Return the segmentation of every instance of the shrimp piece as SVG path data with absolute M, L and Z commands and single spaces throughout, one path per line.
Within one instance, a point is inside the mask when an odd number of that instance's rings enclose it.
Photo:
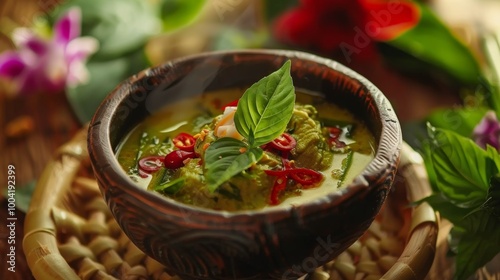
M 243 135 L 239 134 L 237 130 L 234 122 L 234 118 L 236 111 L 237 107 L 231 106 L 229 106 L 225 108 L 223 115 L 216 125 L 214 131 L 215 136 L 220 137 L 229 137 L 241 140 L 243 139 Z

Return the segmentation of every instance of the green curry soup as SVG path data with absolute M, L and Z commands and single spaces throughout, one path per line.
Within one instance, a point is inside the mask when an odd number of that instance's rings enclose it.
M 322 197 L 350 183 L 374 157 L 375 139 L 366 126 L 352 115 L 349 111 L 327 102 L 320 96 L 296 92 L 295 108 L 283 134 L 271 142 L 260 146 L 249 153 L 249 157 L 257 155 L 260 159 L 224 181 L 214 189 L 209 187 L 207 175 L 206 158 L 207 151 L 217 138 L 230 138 L 241 145 L 240 153 L 249 152 L 238 132 L 232 124 L 235 107 L 229 106 L 223 111 L 224 104 L 234 105 L 246 89 L 231 89 L 205 93 L 199 97 L 180 101 L 149 117 L 132 130 L 120 146 L 117 153 L 118 160 L 125 172 L 141 187 L 164 195 L 180 202 L 206 208 L 231 211 L 257 209 L 282 205 L 296 204 Z M 238 165 L 240 158 L 235 159 L 234 165 Z M 223 158 L 225 154 L 221 153 L 216 157 Z M 232 162 L 226 169 L 233 168 Z

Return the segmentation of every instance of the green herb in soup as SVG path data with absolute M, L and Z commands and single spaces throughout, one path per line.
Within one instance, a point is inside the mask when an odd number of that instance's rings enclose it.
M 234 89 L 206 93 L 196 98 L 183 100 L 169 106 L 162 112 L 150 117 L 134 129 L 121 145 L 117 155 L 120 163 L 129 176 L 141 186 L 184 203 L 206 208 L 231 211 L 255 209 L 278 205 L 295 204 L 321 197 L 336 190 L 352 180 L 368 163 L 373 157 L 375 140 L 365 125 L 346 110 L 328 102 L 316 95 L 295 92 L 290 75 L 290 62 L 286 62 L 282 68 L 261 80 L 246 90 Z

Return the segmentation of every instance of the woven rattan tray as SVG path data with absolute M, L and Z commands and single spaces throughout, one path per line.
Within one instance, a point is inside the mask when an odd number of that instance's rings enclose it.
M 180 279 L 177 277 L 168 275 L 161 264 L 146 256 L 125 236 L 111 215 L 92 176 L 86 148 L 86 129 L 83 129 L 73 140 L 60 148 L 39 179 L 25 223 L 25 235 L 22 246 L 35 279 Z M 435 254 L 438 227 L 436 215 L 428 205 L 424 204 L 413 208 L 409 202 L 415 201 L 429 194 L 430 191 L 422 161 L 418 154 L 405 145 L 395 185 L 384 207 L 368 231 L 345 252 L 332 261 L 309 275 L 310 279 L 423 279 L 429 270 Z

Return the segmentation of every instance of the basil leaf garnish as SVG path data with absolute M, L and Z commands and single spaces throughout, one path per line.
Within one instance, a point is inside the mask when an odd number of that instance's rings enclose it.
M 207 149 L 205 155 L 206 178 L 209 191 L 214 192 L 220 185 L 234 176 L 245 170 L 262 158 L 263 154 L 263 150 L 259 147 L 251 148 L 245 143 L 239 140 L 233 138 L 225 137 L 214 141 Z
M 488 153 L 477 145 L 471 140 L 448 130 L 440 129 L 429 126 L 428 132 L 431 139 L 430 149 L 429 153 L 431 158 L 433 167 L 436 177 L 436 186 L 445 197 L 456 204 L 462 207 L 477 207 L 483 202 L 486 196 L 489 185 L 489 181 L 492 176 L 497 173 L 497 167 L 494 160 L 489 157 Z
M 490 211 L 482 209 L 465 217 L 459 225 L 453 225 L 463 233 L 459 236 L 457 249 L 455 279 L 462 280 L 468 279 L 477 269 L 484 265 L 496 255 L 499 253 L 500 243 L 500 228 L 497 220 L 492 217 Z
M 255 147 L 265 144 L 279 137 L 284 131 L 292 115 L 295 103 L 295 92 L 292 79 L 290 73 L 291 62 L 287 61 L 280 69 L 257 82 L 247 89 L 239 101 L 235 117 L 235 124 L 239 133 L 247 139 L 250 146 Z
M 498 172 L 500 168 L 500 156 L 497 150 L 489 146 L 484 150 L 477 145 L 470 139 L 449 130 L 435 128 L 429 125 L 428 133 L 431 139 L 424 147 L 424 153 L 426 157 L 426 166 L 431 175 L 430 180 L 434 187 L 434 194 L 422 200 L 428 203 L 445 218 L 451 221 L 454 226 L 452 232 L 452 244 L 456 244 L 456 264 L 455 279 L 461 280 L 466 279 L 500 252 L 500 227 L 498 227 L 500 207 L 500 176 Z
M 236 130 L 246 139 L 242 141 L 231 138 L 220 138 L 210 144 L 205 153 L 204 161 L 205 175 L 209 191 L 214 192 L 222 184 L 234 176 L 247 169 L 261 159 L 264 153 L 260 146 L 269 142 L 280 136 L 284 131 L 292 116 L 295 103 L 295 92 L 290 72 L 291 62 L 287 61 L 281 68 L 260 80 L 247 89 L 239 101 L 234 119 Z

